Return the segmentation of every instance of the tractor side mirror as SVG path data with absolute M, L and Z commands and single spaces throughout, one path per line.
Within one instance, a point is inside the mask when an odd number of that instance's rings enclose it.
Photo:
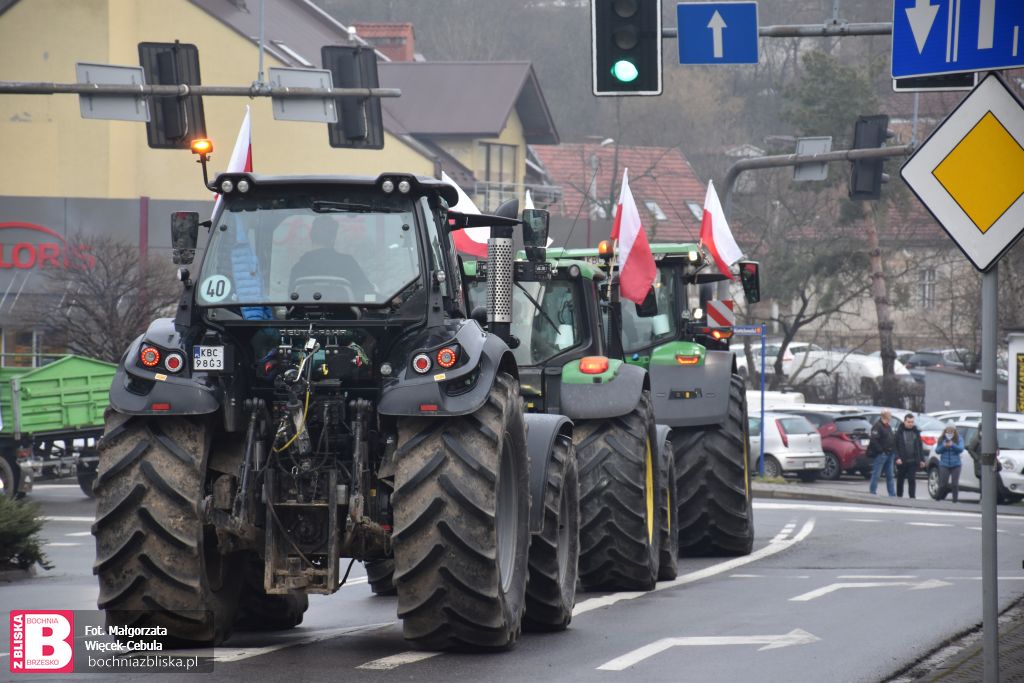
M 640 304 L 635 304 L 637 317 L 644 318 L 651 318 L 657 315 L 658 311 L 657 302 L 653 286 L 648 292 L 644 300 Z
M 546 248 L 549 231 L 550 215 L 547 210 L 539 209 L 526 209 L 522 212 L 523 238 L 527 259 L 532 262 L 544 262 L 546 258 Z
M 199 218 L 197 212 L 172 212 L 171 217 L 171 239 L 173 264 L 187 265 L 193 262 L 198 239 Z
M 758 303 L 760 299 L 759 266 L 759 262 L 749 261 L 742 261 L 738 264 L 742 284 L 746 300 L 748 304 Z

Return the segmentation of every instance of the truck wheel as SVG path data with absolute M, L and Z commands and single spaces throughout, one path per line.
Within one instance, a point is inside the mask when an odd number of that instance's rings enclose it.
M 5 455 L 0 455 L 0 496 L 5 496 L 14 499 L 16 496 L 17 481 L 15 475 L 15 470 L 7 460 Z
M 749 445 L 745 391 L 742 378 L 732 375 L 727 416 L 721 423 L 698 428 L 678 429 L 672 432 L 672 442 L 675 448 L 676 489 L 678 508 L 680 553 L 685 556 L 736 556 L 750 554 L 753 544 L 753 518 L 749 466 Z M 770 459 L 765 456 L 765 475 L 769 476 Z
M 97 475 L 96 471 L 84 468 L 78 468 L 76 474 L 78 483 L 83 493 L 90 498 L 95 498 L 94 485 Z
M 656 585 L 659 567 L 659 536 L 658 507 L 660 485 L 656 454 L 656 436 L 653 412 L 648 392 L 644 391 L 635 409 L 630 413 L 616 418 L 577 422 L 574 432 L 580 471 L 581 527 L 580 581 L 584 589 L 650 590 Z
M 170 644 L 221 643 L 231 632 L 240 586 L 233 557 L 220 554 L 214 527 L 203 525 L 202 504 L 205 494 L 206 467 L 212 435 L 211 429 L 203 419 L 173 416 L 154 418 L 126 416 L 108 409 L 95 487 L 97 499 L 96 521 L 92 527 L 97 549 L 93 570 L 100 582 L 99 608 L 105 610 L 108 625 L 166 626 Z
M 662 469 L 660 507 L 659 562 L 658 581 L 676 579 L 678 573 L 679 535 L 676 525 L 678 517 L 675 508 L 674 484 L 675 480 L 675 466 L 671 441 L 666 440 L 659 451 L 661 455 L 660 462 Z
M 568 438 L 558 437 L 548 464 L 544 500 L 544 525 L 540 534 L 532 536 L 528 558 L 529 570 L 526 592 L 526 611 L 524 617 L 524 627 L 531 631 L 558 631 L 567 628 L 572 618 L 578 574 L 579 544 L 579 479 L 574 445 Z
M 393 540 L 398 609 L 406 639 L 423 649 L 511 649 L 520 634 L 524 608 L 529 540 L 529 484 L 525 426 L 516 381 L 506 373 L 499 373 L 484 405 L 468 416 L 403 419 L 399 421 Z
M 293 628 L 302 623 L 303 617 L 308 608 L 308 595 L 301 591 L 291 591 L 286 594 L 266 594 L 264 590 L 264 563 L 256 552 L 248 553 L 240 562 L 244 562 L 240 570 L 243 574 L 242 586 L 235 618 L 234 627 L 239 630 L 258 631 L 279 631 Z
M 364 565 L 367 575 L 368 582 L 372 591 L 375 595 L 388 596 L 392 596 L 396 594 L 394 582 L 394 569 L 395 565 L 393 559 L 385 559 L 383 560 L 374 560 L 366 561 Z

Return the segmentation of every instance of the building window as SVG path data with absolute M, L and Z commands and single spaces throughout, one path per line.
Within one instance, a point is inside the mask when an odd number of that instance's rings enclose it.
M 935 296 L 937 275 L 935 268 L 924 268 L 919 271 L 919 296 L 921 308 L 933 308 L 935 305 Z
M 492 208 L 506 200 L 517 196 L 517 149 L 515 145 L 481 142 L 482 162 L 482 168 L 477 175 L 484 181 L 477 184 L 477 193 L 482 197 L 484 207 Z

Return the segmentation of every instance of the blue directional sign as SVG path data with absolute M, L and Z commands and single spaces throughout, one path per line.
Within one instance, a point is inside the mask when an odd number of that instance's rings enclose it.
M 756 2 L 702 2 L 698 3 L 678 3 L 677 8 L 678 39 L 680 64 L 756 64 L 758 60 L 758 19 Z
M 759 336 L 763 334 L 764 330 L 764 325 L 736 325 L 732 327 L 734 336 Z
M 894 78 L 1024 67 L 1024 0 L 894 0 L 892 60 L 892 74 Z

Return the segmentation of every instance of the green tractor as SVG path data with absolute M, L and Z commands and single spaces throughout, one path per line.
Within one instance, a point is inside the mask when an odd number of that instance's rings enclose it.
M 545 265 L 535 262 L 543 247 L 527 245 L 528 258 L 515 261 L 513 300 L 515 313 L 511 328 L 513 353 L 520 369 L 520 389 L 528 411 L 568 415 L 574 422 L 574 440 L 579 463 L 581 524 L 579 574 L 582 587 L 588 590 L 650 590 L 658 580 L 676 578 L 677 552 L 671 482 L 675 478 L 668 427 L 656 425 L 650 378 L 645 368 L 610 356 L 599 291 L 607 274 L 585 260 L 549 259 Z M 483 283 L 489 274 L 490 262 L 466 263 L 467 279 Z M 482 287 L 470 285 L 470 300 L 482 304 Z
M 697 244 L 653 244 L 657 273 L 653 288 L 642 305 L 620 300 L 610 244 L 604 243 L 597 249 L 549 249 L 549 259 L 579 258 L 601 268 L 608 277 L 600 288 L 603 313 L 609 339 L 610 355 L 649 371 L 653 407 L 657 423 L 671 429 L 668 438 L 674 450 L 674 524 L 678 531 L 679 550 L 682 555 L 731 556 L 750 554 L 753 542 L 753 525 L 745 386 L 728 345 L 732 329 L 709 326 L 706 305 L 715 298 L 713 288 L 727 276 L 706 271 L 710 262 Z M 759 301 L 759 270 L 757 262 L 740 263 L 741 280 L 748 303 Z
M 210 236 L 196 273 L 190 272 L 200 229 L 197 213 L 172 214 L 172 239 L 183 292 L 174 318 L 156 320 L 125 352 L 113 379 L 96 480 L 96 573 L 108 625 L 163 626 L 171 644 L 219 644 L 236 628 L 287 629 L 301 622 L 311 594 L 333 594 L 344 584 L 340 559 L 393 562 L 398 614 L 410 643 L 426 649 L 508 649 L 523 629 L 564 630 L 571 618 L 577 580 L 578 492 L 572 421 L 560 414 L 525 414 L 520 395 L 521 372 L 512 349 L 512 230 L 521 223 L 546 239 L 547 213 L 529 210 L 521 216 L 469 216 L 448 210 L 458 197 L 452 185 L 412 175 L 284 177 L 225 172 L 206 186 L 224 199 L 207 226 Z M 492 269 L 484 325 L 468 317 L 463 279 L 449 231 L 471 226 L 491 226 Z

